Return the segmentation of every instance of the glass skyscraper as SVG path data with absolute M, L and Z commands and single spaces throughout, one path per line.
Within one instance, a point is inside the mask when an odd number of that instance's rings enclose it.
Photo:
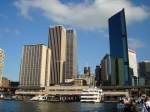
M 122 69 L 124 70 L 116 70 L 120 68 L 121 68 L 122 64 L 119 64 L 115 67 L 113 68 L 117 69 L 114 71 L 122 71 L 122 73 L 121 73 L 117 72 L 113 74 L 112 72 L 112 78 L 114 74 L 116 78 L 114 78 L 118 81 L 115 81 L 121 83 L 120 84 L 118 83 L 114 83 L 114 85 L 118 85 L 122 84 L 125 85 L 129 85 L 129 67 L 128 54 L 128 50 L 127 35 L 126 26 L 125 13 L 124 9 L 122 10 L 121 11 L 114 15 L 110 18 L 109 19 L 109 32 L 110 48 L 110 55 L 112 59 L 119 60 L 123 60 L 123 67 Z M 124 77 L 123 77 L 120 79 L 121 78 L 117 78 L 116 76 L 122 75 L 121 74 L 123 74 Z M 120 82 L 120 81 L 120 80 L 123 81 L 123 82 Z M 113 64 L 112 65 L 113 67 Z

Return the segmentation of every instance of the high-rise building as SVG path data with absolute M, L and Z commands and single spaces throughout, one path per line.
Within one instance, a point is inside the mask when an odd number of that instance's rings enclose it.
M 137 63 L 136 52 L 133 50 L 129 49 L 128 51 L 129 59 L 129 67 L 133 69 L 133 76 L 138 77 L 138 72 Z
M 115 58 L 111 57 L 111 85 L 115 86 L 116 85 L 120 85 L 120 86 L 124 85 L 124 62 L 122 58 Z
M 76 49 L 76 34 L 74 30 L 72 29 L 67 29 L 66 32 L 66 42 L 67 40 L 66 47 L 67 47 L 66 50 L 66 68 L 65 79 L 71 79 L 77 75 L 77 64 Z
M 124 9 L 122 10 L 116 14 L 114 15 L 110 18 L 109 19 L 109 32 L 110 48 L 110 55 L 113 60 L 115 59 L 116 65 L 119 62 L 123 63 L 123 66 L 122 66 L 124 70 L 121 71 L 124 72 L 120 74 L 120 73 L 117 75 L 124 75 L 120 77 L 124 79 L 122 79 L 118 78 L 118 80 L 124 81 L 120 84 L 127 85 L 129 85 L 129 68 L 128 53 L 128 49 L 127 36 L 126 25 L 125 14 Z M 120 68 L 119 66 L 121 65 L 118 65 L 119 69 Z
M 50 83 L 53 84 L 59 84 L 64 83 L 65 79 L 65 75 L 66 61 L 66 29 L 62 26 L 53 26 L 55 27 L 50 27 L 49 30 L 48 46 L 51 50 L 51 76 L 50 76 L 52 80 Z
M 4 61 L 4 52 L 1 48 L 0 50 L 0 88 L 2 85 L 2 79 L 3 73 Z
M 102 60 L 101 63 L 101 79 L 104 81 L 108 80 L 111 73 L 111 66 L 110 55 L 106 54 Z
M 87 67 L 84 67 L 84 73 L 85 75 L 88 71 Z
M 133 86 L 136 85 L 138 85 L 138 70 L 137 65 L 136 52 L 133 50 L 129 49 L 128 51 L 129 59 L 129 77 L 131 78 L 131 82 Z
M 150 85 L 150 61 L 141 61 L 143 62 L 139 62 L 139 69 L 138 67 L 139 71 L 139 78 L 141 79 L 145 79 L 144 83 L 146 84 L 144 85 Z
M 110 55 L 106 54 L 103 58 L 101 62 L 101 77 L 102 85 L 110 85 L 110 81 L 111 71 L 111 62 Z
M 51 82 L 50 71 L 50 64 L 51 50 L 46 46 L 42 44 L 38 44 L 36 45 L 26 45 L 23 47 L 23 51 L 21 63 L 20 70 L 20 80 L 19 78 L 20 84 L 20 88 L 27 89 L 40 89 L 46 86 L 49 86 L 50 80 Z
M 90 76 L 91 75 L 91 71 L 89 65 L 88 67 L 84 67 L 84 75 L 86 76 Z
M 101 68 L 98 64 L 95 69 L 95 74 L 96 86 L 100 86 L 101 82 Z

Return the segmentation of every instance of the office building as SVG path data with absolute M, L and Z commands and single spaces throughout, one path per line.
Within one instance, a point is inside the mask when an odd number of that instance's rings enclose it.
M 104 86 L 109 85 L 110 85 L 110 81 L 111 71 L 111 62 L 110 55 L 106 54 L 103 58 L 101 62 L 101 77 L 102 85 L 106 85 Z
M 91 70 L 89 66 L 88 67 L 84 67 L 84 75 L 88 77 L 91 75 Z
M 124 85 L 124 62 L 122 58 L 115 58 L 111 57 L 111 85 L 115 86 L 118 85 L 116 86 L 120 86 Z
M 51 50 L 51 76 L 50 76 L 52 80 L 50 83 L 53 84 L 59 84 L 64 83 L 65 79 L 65 75 L 66 61 L 66 29 L 62 26 L 53 26 L 55 27 L 50 27 L 49 30 L 48 46 Z
M 138 72 L 137 63 L 136 52 L 133 50 L 129 49 L 128 51 L 129 59 L 129 67 L 133 69 L 133 76 L 138 77 Z
M 96 86 L 100 86 L 101 84 L 101 68 L 98 64 L 95 69 L 95 74 Z
M 139 76 L 142 77 L 146 76 L 146 73 L 147 75 L 150 71 L 150 61 L 148 60 L 144 60 L 146 61 L 139 62 Z
M 45 87 L 45 86 L 49 86 L 50 81 L 51 83 L 50 70 L 50 64 L 51 50 L 46 46 L 42 44 L 39 44 L 35 45 L 26 45 L 23 47 L 23 51 L 21 63 L 20 70 L 20 79 L 19 77 L 20 84 L 20 88 L 25 89 L 41 89 Z
M 146 61 L 139 62 L 139 69 L 138 67 L 139 71 L 139 79 L 146 79 L 143 81 L 142 82 L 146 83 L 143 85 L 150 85 L 150 61 L 146 60 Z
M 2 85 L 2 78 L 3 74 L 4 62 L 4 52 L 0 47 L 0 88 Z
M 88 86 L 96 86 L 95 76 L 96 75 L 92 73 L 91 72 L 90 77 L 85 78 Z
M 115 63 L 115 67 L 111 67 L 114 68 L 119 67 L 116 69 L 120 69 L 122 67 L 123 70 L 119 70 L 119 72 L 119 73 L 116 73 L 112 74 L 112 75 L 113 79 L 116 78 L 115 80 L 119 80 L 115 82 L 119 82 L 121 83 L 116 83 L 113 85 L 117 85 L 119 84 L 124 85 L 128 85 L 130 84 L 129 79 L 130 81 L 129 76 L 129 68 L 128 53 L 128 49 L 127 36 L 126 25 L 125 14 L 124 9 L 122 10 L 116 14 L 114 15 L 110 18 L 109 19 L 109 32 L 110 48 L 110 55 L 112 60 L 114 60 L 111 62 L 115 62 L 111 65 L 114 65 Z M 117 74 L 120 78 L 116 77 L 113 77 L 114 76 Z M 121 65 L 116 65 L 117 63 L 121 63 Z M 118 70 L 113 70 L 111 71 L 115 71 L 117 72 Z M 121 71 L 123 73 L 120 73 Z M 120 79 L 121 77 L 123 79 Z
M 87 84 L 86 80 L 81 78 L 76 78 L 78 79 L 74 79 L 74 85 L 79 86 L 86 86 Z
M 138 72 L 137 63 L 136 52 L 134 50 L 128 49 L 129 63 L 129 76 L 131 80 L 132 85 L 135 86 L 133 85 L 138 85 Z
M 101 62 L 101 80 L 104 81 L 108 80 L 111 73 L 111 66 L 110 55 L 106 54 L 103 58 Z
M 65 79 L 71 79 L 75 77 L 76 77 L 77 73 L 77 59 L 76 52 L 77 54 L 76 49 L 76 34 L 74 30 L 72 29 L 67 29 L 66 32 L 66 42 L 67 40 L 66 45 L 66 68 Z
M 6 88 L 10 88 L 10 80 L 6 79 L 8 78 L 2 77 L 2 87 Z

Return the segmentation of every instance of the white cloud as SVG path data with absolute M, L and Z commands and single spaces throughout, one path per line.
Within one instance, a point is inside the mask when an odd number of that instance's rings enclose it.
M 129 38 L 128 41 L 128 45 L 130 49 L 136 50 L 137 48 L 141 48 L 145 46 L 144 42 L 143 42 L 140 40 L 133 38 Z
M 0 28 L 0 33 L 9 33 L 13 34 L 18 35 L 21 33 L 20 30 L 16 29 L 12 28 L 14 29 L 8 28 Z
M 60 0 L 18 0 L 15 2 L 15 6 L 20 10 L 21 15 L 29 19 L 33 18 L 29 15 L 30 11 L 34 9 L 38 9 L 43 12 L 43 15 L 56 22 L 61 24 L 74 25 L 83 27 L 102 28 L 106 28 L 108 18 L 123 8 L 125 8 L 127 21 L 129 23 L 140 21 L 141 21 L 147 18 L 150 14 L 148 10 L 145 6 L 137 6 L 133 4 L 131 0 L 93 0 L 93 2 L 87 2 L 91 0 L 84 0 L 84 2 L 76 4 L 72 3 L 65 4 L 60 2 Z

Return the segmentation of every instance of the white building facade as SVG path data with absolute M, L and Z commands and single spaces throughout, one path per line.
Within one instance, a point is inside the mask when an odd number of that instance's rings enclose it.
M 46 86 L 49 86 L 50 80 L 50 64 L 51 58 L 50 60 L 51 54 L 51 50 L 46 46 L 42 44 L 38 44 L 36 45 L 26 45 L 23 47 L 23 51 L 21 63 L 20 70 L 20 88 L 27 89 L 39 89 Z
M 65 80 L 65 73 L 66 57 L 66 29 L 61 25 L 58 26 L 50 27 L 49 30 L 48 42 L 48 46 L 51 50 L 51 68 L 50 66 L 51 71 L 51 75 L 52 81 L 49 83 L 54 84 L 60 84 L 64 82 Z
M 137 83 L 138 75 L 138 70 L 137 63 L 136 52 L 134 50 L 128 49 L 129 63 L 130 72 L 130 76 L 133 78 L 131 78 L 132 80 L 131 84 L 132 82 L 132 86 L 133 85 L 137 84 L 138 82 Z M 131 75 L 132 75 L 133 76 L 131 76 Z

